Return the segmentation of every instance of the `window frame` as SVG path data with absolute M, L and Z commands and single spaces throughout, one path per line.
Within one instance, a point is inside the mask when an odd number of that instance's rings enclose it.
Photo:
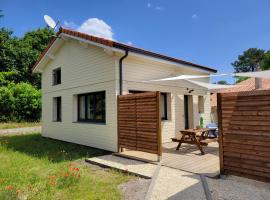
M 53 97 L 53 105 L 55 100 L 56 104 L 56 110 L 54 111 L 53 112 L 55 116 L 53 116 L 53 122 L 62 122 L 62 97 L 60 96 L 56 97 Z
M 53 68 L 52 79 L 52 84 L 53 86 L 61 84 L 62 80 L 62 76 L 61 67 L 58 68 L 54 69 Z M 58 76 L 57 73 L 57 72 L 60 72 L 60 81 Z
M 168 111 L 167 104 L 168 106 L 167 101 L 167 93 L 162 93 L 164 92 L 160 93 L 160 96 L 164 96 L 164 106 L 163 104 L 164 108 L 164 115 L 166 116 L 162 117 L 161 116 L 161 120 L 168 120 Z
M 98 123 L 105 124 L 106 122 L 106 91 L 100 91 L 96 92 L 92 92 L 80 94 L 77 95 L 77 121 L 80 122 Z M 104 119 L 87 119 L 87 109 L 88 95 L 93 95 L 102 94 L 100 93 L 104 94 L 105 107 L 104 108 Z M 85 99 L 84 106 L 84 111 L 85 119 L 81 118 L 80 117 L 80 110 L 81 106 L 80 103 L 80 99 L 83 95 Z M 96 117 L 96 97 L 94 97 L 94 110 L 95 110 L 94 114 Z

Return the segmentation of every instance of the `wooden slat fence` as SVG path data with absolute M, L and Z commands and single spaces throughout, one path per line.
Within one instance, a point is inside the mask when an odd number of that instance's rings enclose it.
M 148 92 L 144 93 L 123 95 L 118 96 L 118 146 L 120 150 L 124 148 L 132 150 L 136 150 L 161 155 L 161 138 L 160 115 L 159 103 L 160 99 L 160 92 Z
M 270 182 L 270 91 L 263 90 L 259 91 L 218 94 L 218 111 L 219 121 L 220 143 L 220 163 L 221 173 L 228 174 L 232 174 L 249 178 Z

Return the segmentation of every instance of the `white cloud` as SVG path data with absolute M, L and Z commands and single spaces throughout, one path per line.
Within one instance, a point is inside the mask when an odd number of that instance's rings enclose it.
M 198 15 L 196 14 L 194 14 L 190 17 L 193 19 L 199 18 L 198 17 Z
M 105 38 L 110 40 L 114 40 L 113 37 L 114 34 L 113 33 L 111 26 L 110 27 L 107 23 L 100 19 L 96 18 L 89 18 L 80 25 L 77 29 L 78 31 L 82 32 L 99 37 Z
M 151 4 L 152 3 L 147 3 L 147 8 L 152 8 L 152 9 L 160 11 L 164 9 L 160 6 Z
M 77 26 L 73 21 L 64 21 L 64 25 L 65 27 L 74 29 L 78 27 Z
M 132 46 L 134 44 L 130 41 L 129 41 L 125 44 Z

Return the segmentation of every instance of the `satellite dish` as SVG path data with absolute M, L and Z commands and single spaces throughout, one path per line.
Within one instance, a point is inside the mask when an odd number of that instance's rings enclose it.
M 44 15 L 44 19 L 46 23 L 48 26 L 49 27 L 53 29 L 54 30 L 58 24 L 58 22 L 56 23 L 50 16 L 46 15 Z

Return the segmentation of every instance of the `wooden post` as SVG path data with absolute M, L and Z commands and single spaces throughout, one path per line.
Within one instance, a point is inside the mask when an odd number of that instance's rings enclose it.
M 117 149 L 118 153 L 122 152 L 123 150 L 122 146 L 121 148 L 120 146 L 119 137 L 120 137 L 119 130 L 120 132 L 119 125 L 119 111 L 120 113 L 119 108 L 120 101 L 119 97 L 120 97 L 118 94 L 117 99 Z
M 158 142 L 157 140 L 158 144 L 158 161 L 162 160 L 161 159 L 162 153 L 162 142 L 161 127 L 161 121 L 160 106 L 160 92 L 156 92 L 157 98 L 157 132 L 158 136 L 157 134 Z
M 218 93 L 217 96 L 217 106 L 218 122 L 219 139 L 219 151 L 220 167 L 220 173 L 223 174 L 224 174 L 224 165 L 223 161 L 224 157 L 223 152 L 223 135 L 222 130 L 223 132 L 222 125 L 222 94 Z

